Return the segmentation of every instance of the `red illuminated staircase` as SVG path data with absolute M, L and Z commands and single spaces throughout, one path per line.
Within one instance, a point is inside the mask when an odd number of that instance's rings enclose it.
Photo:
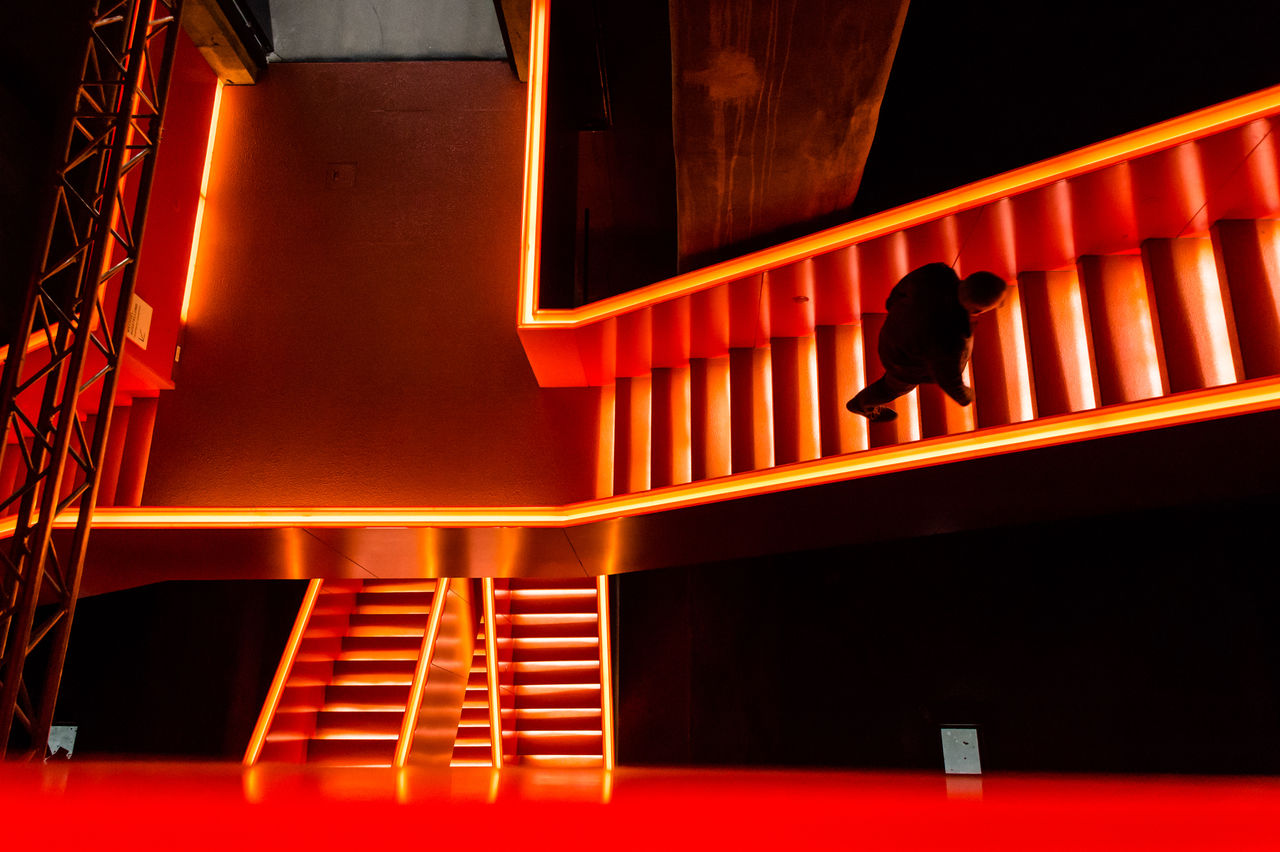
M 590 578 L 559 580 L 512 579 L 507 593 L 510 605 L 512 671 L 514 689 L 515 761 L 523 765 L 593 767 L 603 766 L 601 663 L 596 581 Z
M 475 638 L 475 647 L 468 676 L 462 708 L 450 762 L 450 766 L 492 767 L 493 763 L 488 674 L 488 664 L 485 645 L 485 637 L 483 630 Z
M 346 765 L 391 766 L 434 597 L 436 580 L 368 580 L 364 581 L 325 581 L 317 598 L 265 740 L 260 759 L 269 761 L 318 762 Z
M 492 767 L 497 761 L 573 767 L 606 765 L 610 713 L 601 704 L 609 680 L 601 658 L 601 599 L 595 578 L 565 580 L 338 580 L 312 581 L 244 761 L 317 762 L 342 765 L 389 766 L 408 763 Z M 495 754 L 494 721 L 500 727 L 500 752 Z M 447 602 L 439 604 L 441 583 L 448 583 Z M 416 714 L 409 714 L 413 694 L 421 695 Z M 410 742 L 399 742 L 406 730 L 412 731 Z
M 1131 158 L 1109 160 L 1105 146 L 1077 158 L 1098 166 L 1079 166 L 1070 154 L 1014 178 L 998 178 L 848 226 L 821 234 L 772 251 L 782 259 L 754 275 L 708 272 L 683 291 L 668 283 L 653 289 L 670 295 L 646 301 L 644 291 L 616 299 L 617 311 L 575 328 L 523 329 L 533 362 L 545 384 L 568 384 L 575 371 L 589 384 L 602 385 L 596 497 L 631 493 L 1016 424 L 1056 423 L 1097 410 L 1244 384 L 1280 375 L 1280 118 L 1271 115 Z M 876 346 L 889 291 L 906 272 L 933 261 L 953 266 L 961 276 L 980 270 L 994 271 L 1014 286 L 1003 308 L 977 319 L 969 382 L 976 390 L 976 403 L 963 409 L 931 385 L 895 402 L 897 421 L 872 425 L 845 410 L 844 402 L 881 373 Z

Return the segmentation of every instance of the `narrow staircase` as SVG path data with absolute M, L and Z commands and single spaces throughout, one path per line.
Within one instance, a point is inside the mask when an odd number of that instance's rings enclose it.
M 433 601 L 436 580 L 410 580 L 324 581 L 266 737 L 260 760 L 310 762 L 354 766 L 391 766 Z
M 450 765 L 454 767 L 493 767 L 488 674 L 488 665 L 483 628 L 475 638 L 475 644 Z
M 608 677 L 599 652 L 607 620 L 601 618 L 598 580 L 584 577 L 572 579 L 450 580 L 447 603 L 436 602 L 443 580 L 313 580 L 244 759 L 247 766 L 261 761 L 366 766 L 415 764 L 484 767 L 517 763 L 546 767 L 607 767 L 612 755 L 606 733 L 610 715 L 601 703 Z M 422 696 L 416 717 L 406 718 L 414 688 Z M 495 590 L 489 603 L 481 604 L 481 587 Z M 414 731 L 410 743 L 398 741 L 408 726 Z M 414 685 L 419 670 L 426 678 Z M 495 733 L 501 745 L 495 756 Z
M 873 236 L 778 264 L 759 273 L 644 302 L 575 330 L 587 383 L 601 385 L 596 497 L 633 493 L 1013 424 L 1063 417 L 1280 376 L 1280 117 L 1272 115 L 1127 160 L 1079 170 L 1065 154 L 1061 179 L 989 180 L 1017 187 L 998 198 L 982 184 L 948 194 L 933 218 L 923 214 Z M 1012 285 L 1004 306 L 974 322 L 974 350 L 967 380 L 977 391 L 973 406 L 961 408 L 930 384 L 893 403 L 900 416 L 892 423 L 872 424 L 844 410 L 845 401 L 882 373 L 876 347 L 890 288 L 911 270 L 934 261 L 950 265 L 961 275 L 989 269 Z
M 584 767 L 604 766 L 599 618 L 597 607 L 597 587 L 594 578 L 555 580 L 512 579 L 506 593 L 509 599 L 515 734 L 514 761 L 522 765 Z

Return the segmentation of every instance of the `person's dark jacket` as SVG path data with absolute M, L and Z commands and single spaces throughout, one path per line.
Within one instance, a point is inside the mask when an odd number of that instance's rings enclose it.
M 914 384 L 935 383 L 962 406 L 972 400 L 961 375 L 971 355 L 972 337 L 969 312 L 960 304 L 958 296 L 959 276 L 944 263 L 932 263 L 914 270 L 895 285 L 886 302 L 888 315 L 879 338 L 878 350 L 885 372 L 902 381 Z

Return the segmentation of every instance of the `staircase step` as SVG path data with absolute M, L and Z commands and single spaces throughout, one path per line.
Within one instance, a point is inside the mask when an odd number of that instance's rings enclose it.
M 259 758 L 260 762 L 300 763 L 305 760 L 309 741 L 304 739 L 290 740 L 273 740 L 268 736 L 263 745 Z
M 519 755 L 512 763 L 532 767 L 587 769 L 592 768 L 599 768 L 603 766 L 603 757 L 598 754 L 594 755 L 558 754 L 540 754 L 536 755 Z
M 272 725 L 267 737 L 268 741 L 275 741 L 291 739 L 304 739 L 309 738 L 314 728 L 316 715 L 314 708 L 289 710 L 277 708 Z
M 327 683 L 319 683 L 308 685 L 291 683 L 287 684 L 282 693 L 277 712 L 293 710 L 309 710 L 313 711 L 324 703 Z
M 358 613 L 351 616 L 347 636 L 416 636 L 420 641 L 425 633 L 429 618 L 426 613 L 414 614 L 364 614 Z
M 450 765 L 454 767 L 464 766 L 469 767 L 485 767 L 492 766 L 492 751 L 490 743 L 486 741 L 481 745 L 455 746 L 451 759 Z
M 314 739 L 394 739 L 398 738 L 404 715 L 404 706 L 399 706 L 376 711 L 351 711 L 347 712 L 323 711 L 317 714 Z
M 519 731 L 517 753 L 522 755 L 547 754 L 601 755 L 602 751 L 602 736 L 600 730 L 559 730 L 549 731 L 523 730 Z
M 598 683 L 584 684 L 567 685 L 518 685 L 513 688 L 518 710 L 533 709 L 544 709 L 566 707 L 578 708 L 587 707 L 598 707 L 600 703 L 600 688 Z
M 342 641 L 340 650 L 337 655 L 338 660 L 417 660 L 421 650 L 422 640 L 421 636 L 348 636 Z
M 323 707 L 326 711 L 333 710 L 354 710 L 379 709 L 391 706 L 404 707 L 408 700 L 409 692 L 409 685 L 339 685 L 335 684 L 326 688 Z
M 511 596 L 510 614 L 533 614 L 537 613 L 556 614 L 567 614 L 596 613 L 596 590 L 551 590 L 551 594 L 531 594 L 525 591 L 516 592 Z
M 330 683 L 334 685 L 352 685 L 357 684 L 380 685 L 408 685 L 412 683 L 417 660 L 351 660 L 335 662 L 333 666 L 333 673 Z
M 525 708 L 516 711 L 515 730 L 523 732 L 534 731 L 601 730 L 602 712 L 597 708 L 577 708 L 532 710 Z
M 513 640 L 518 644 L 520 639 L 526 637 L 548 638 L 553 637 L 588 637 L 598 635 L 597 618 L 594 612 L 569 615 L 523 614 L 512 614 L 510 617 L 513 628 Z
M 309 661 L 332 660 L 338 655 L 343 643 L 342 637 L 334 636 L 317 636 L 307 632 L 301 641 L 295 661 Z
M 517 685 L 599 683 L 600 678 L 598 660 L 570 660 L 568 661 L 545 661 L 514 663 L 513 668 L 515 673 L 514 681 Z
M 329 637 L 335 637 L 340 638 L 346 634 L 348 626 L 348 616 L 344 613 L 338 614 L 315 611 L 308 622 L 306 633 L 307 638 L 314 639 Z
M 355 612 L 362 614 L 416 614 L 429 615 L 434 592 L 399 592 L 391 593 L 384 591 L 377 592 L 362 592 L 357 596 Z
M 289 684 L 296 687 L 324 685 L 330 682 L 333 664 L 330 660 L 319 659 L 321 660 L 295 660 L 290 673 Z
M 510 578 L 507 590 L 498 590 L 498 594 L 528 590 L 571 589 L 589 589 L 594 590 L 596 586 L 596 580 L 591 577 L 571 577 L 567 578 Z
M 307 753 L 308 762 L 330 765 L 353 766 L 391 766 L 396 746 L 396 740 L 326 739 L 328 740 L 311 740 Z
M 472 726 L 481 725 L 488 726 L 490 721 L 487 702 L 482 707 L 464 707 L 459 721 L 460 726 Z
M 113 503 L 120 506 L 139 506 L 144 488 L 159 397 L 135 397 L 132 402 L 130 414 L 120 454 L 120 458 Z
M 571 657 L 582 659 L 590 658 L 594 660 L 598 657 L 599 639 L 597 635 L 582 637 L 522 637 L 517 645 L 513 648 L 512 655 L 513 662 L 559 660 Z

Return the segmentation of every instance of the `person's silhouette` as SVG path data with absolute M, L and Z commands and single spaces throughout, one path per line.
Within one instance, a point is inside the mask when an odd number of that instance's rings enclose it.
M 962 280 L 946 263 L 932 263 L 912 271 L 896 284 L 886 302 L 887 316 L 878 340 L 878 350 L 885 373 L 881 378 L 867 386 L 846 403 L 846 409 L 876 422 L 891 421 L 898 413 L 885 405 L 921 384 L 935 383 L 960 405 L 966 406 L 973 401 L 973 390 L 964 384 L 962 373 L 969 360 L 972 346 L 971 318 L 999 306 L 1005 298 L 1007 286 L 1003 279 L 991 272 L 975 272 Z

